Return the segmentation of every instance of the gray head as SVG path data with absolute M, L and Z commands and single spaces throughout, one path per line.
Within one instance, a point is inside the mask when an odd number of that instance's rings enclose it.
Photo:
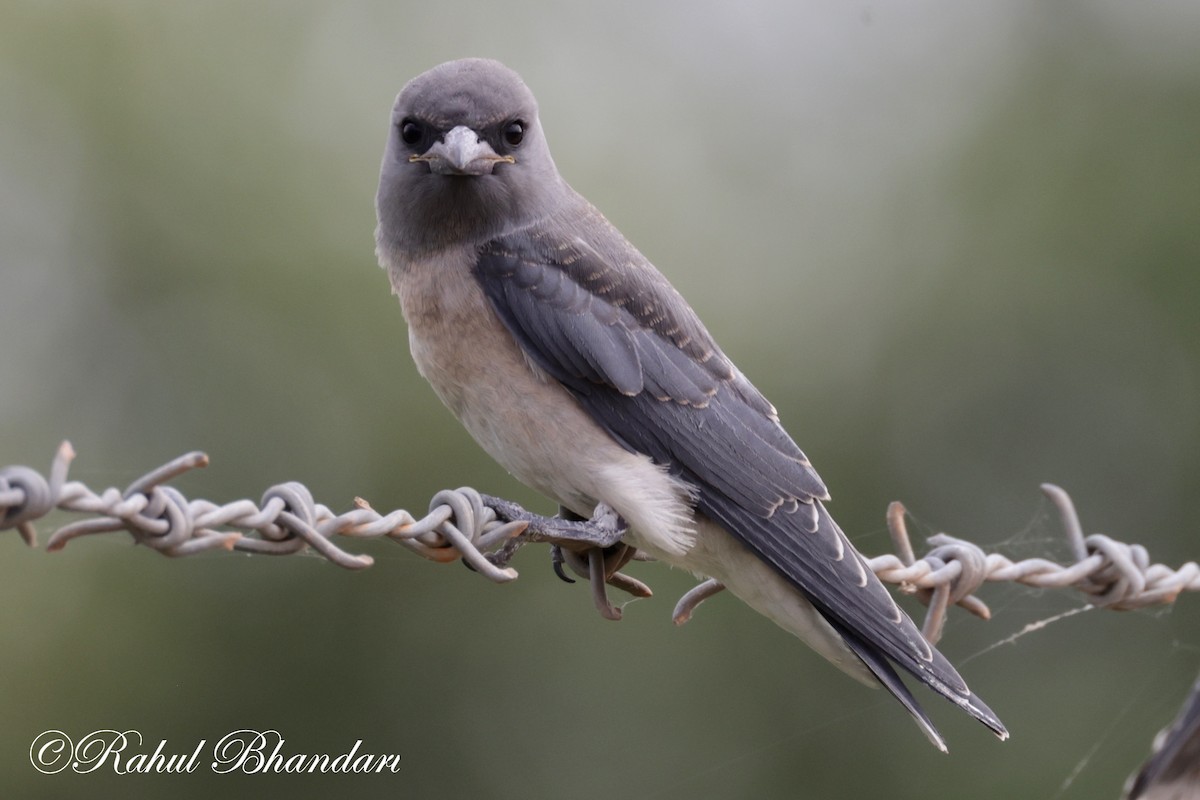
M 562 186 L 539 124 L 537 102 L 518 74 L 495 60 L 466 59 L 444 63 L 414 78 L 400 92 L 393 108 L 376 201 L 379 245 L 410 252 L 428 251 L 462 243 L 480 242 L 547 213 L 561 196 Z

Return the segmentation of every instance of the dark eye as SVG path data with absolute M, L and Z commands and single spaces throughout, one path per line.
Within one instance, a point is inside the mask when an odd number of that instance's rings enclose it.
M 522 142 L 525 131 L 525 124 L 519 120 L 515 120 L 508 123 L 503 130 L 503 136 L 504 140 L 509 146 L 516 147 Z
M 402 122 L 400 129 L 400 134 L 404 143 L 411 146 L 419 143 L 424 136 L 424 131 L 422 126 L 418 123 L 411 120 L 406 120 Z

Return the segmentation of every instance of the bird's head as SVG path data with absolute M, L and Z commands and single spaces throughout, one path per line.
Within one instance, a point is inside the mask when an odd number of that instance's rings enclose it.
M 481 241 L 545 213 L 552 206 L 560 181 L 541 130 L 536 100 L 519 76 L 500 62 L 483 59 L 465 59 L 441 64 L 411 80 L 399 94 L 393 108 L 376 201 L 380 242 L 409 251 L 433 250 L 470 241 Z

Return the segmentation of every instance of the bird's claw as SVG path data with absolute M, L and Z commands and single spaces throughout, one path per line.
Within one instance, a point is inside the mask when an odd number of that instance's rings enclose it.
M 557 577 L 567 583 L 574 584 L 576 581 L 564 573 L 563 568 L 565 557 L 563 549 L 559 545 L 553 544 L 550 547 L 552 568 Z
M 507 540 L 501 547 L 492 552 L 484 554 L 484 558 L 494 565 L 501 568 L 506 567 L 518 550 L 523 546 L 524 542 L 519 540 L 519 536 Z
M 551 544 L 551 568 L 559 578 L 569 583 L 576 582 L 562 569 L 565 564 L 575 575 L 588 579 L 596 608 L 606 619 L 619 620 L 622 612 L 608 601 L 606 586 L 612 585 L 636 597 L 649 597 L 653 594 L 647 584 L 618 571 L 637 555 L 637 549 L 620 541 L 629 528 L 614 510 L 600 503 L 590 519 L 585 519 L 562 506 L 556 518 L 537 515 L 508 500 L 484 495 L 483 500 L 502 520 L 526 522 L 526 529 L 489 557 L 495 563 L 506 562 L 521 545 L 532 542 Z

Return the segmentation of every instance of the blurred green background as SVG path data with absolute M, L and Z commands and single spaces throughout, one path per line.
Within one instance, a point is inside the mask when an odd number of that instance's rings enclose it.
M 294 479 L 339 511 L 360 494 L 378 508 L 422 509 L 436 490 L 466 484 L 550 510 L 492 464 L 441 408 L 408 359 L 404 321 L 373 256 L 373 194 L 391 101 L 408 77 L 465 54 L 498 57 L 521 72 L 536 93 L 558 167 L 674 281 L 745 373 L 770 397 L 833 491 L 833 514 L 868 556 L 888 550 L 883 510 L 895 498 L 912 508 L 921 536 L 944 529 L 1015 557 L 1066 557 L 1057 523 L 1036 487 L 1051 480 L 1071 490 L 1087 528 L 1146 545 L 1155 560 L 1174 565 L 1200 557 L 1195 518 L 1200 456 L 1200 9 L 1195 2 L 714 2 L 551 4 L 532 2 L 4 2 L 0 11 L 0 462 L 45 468 L 61 438 L 80 452 L 71 476 L 94 487 L 123 486 L 149 468 L 191 448 L 208 451 L 214 465 L 177 482 L 187 495 L 230 501 Z M 1014 732 L 1005 745 L 927 691 L 918 694 L 950 741 L 949 758 L 930 747 L 894 702 L 853 682 L 728 596 L 710 601 L 684 629 L 670 625 L 670 608 L 692 578 L 653 564 L 633 568 L 657 596 L 628 606 L 620 625 L 599 619 L 584 588 L 555 580 L 544 548 L 519 554 L 520 581 L 499 587 L 457 565 L 435 566 L 383 541 L 361 545 L 378 563 L 356 575 L 315 558 L 224 555 L 169 561 L 118 536 L 77 542 L 58 555 L 27 550 L 12 532 L 1 537 L 0 781 L 11 798 L 138 794 L 539 798 L 829 797 L 1111 798 L 1147 753 L 1153 733 L 1173 716 L 1200 663 L 1200 597 L 1148 613 L 1082 613 L 990 650 L 1027 624 L 1081 605 L 1076 595 L 996 585 L 985 589 L 993 621 L 954 614 L 942 647 Z M 290 753 L 342 752 L 360 738 L 365 752 L 402 753 L 402 773 L 388 776 L 41 776 L 28 764 L 29 743 L 45 730 L 132 729 L 183 752 L 239 728 L 279 729 Z

